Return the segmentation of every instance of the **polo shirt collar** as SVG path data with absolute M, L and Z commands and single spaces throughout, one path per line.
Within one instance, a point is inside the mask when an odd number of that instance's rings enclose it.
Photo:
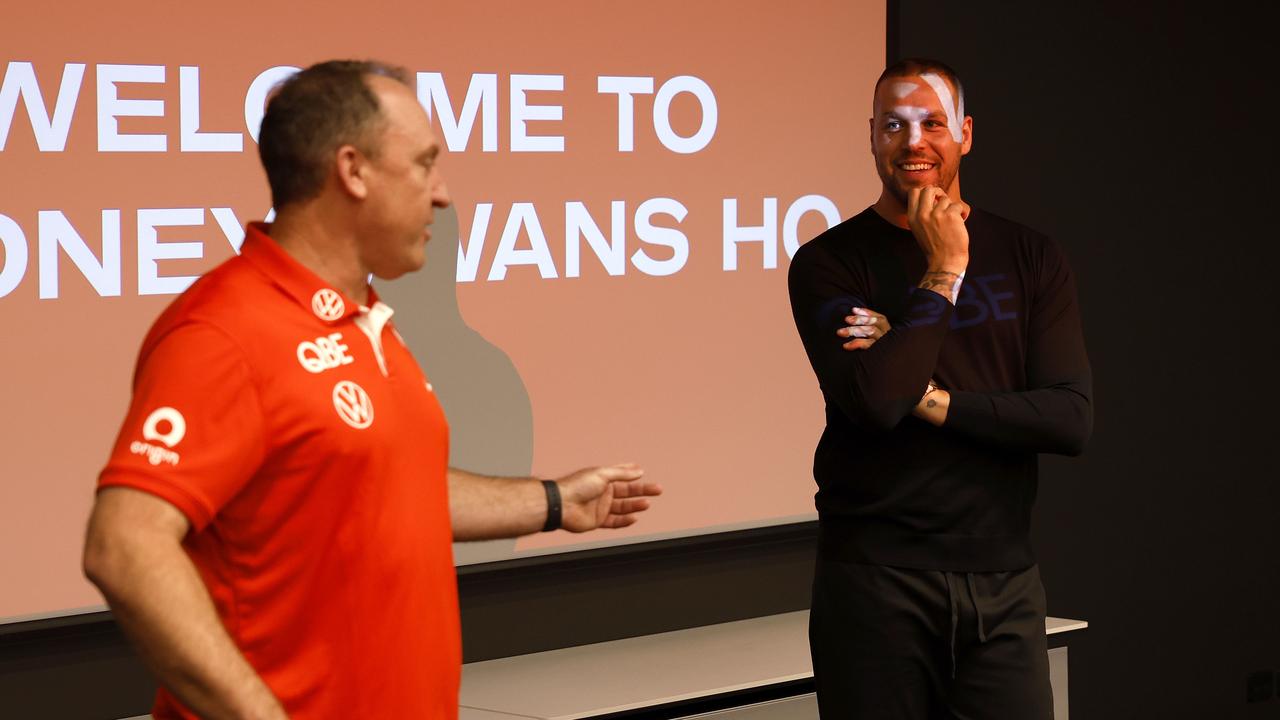
M 333 324 L 343 320 L 359 312 L 369 310 L 327 283 L 287 253 L 268 235 L 269 223 L 252 222 L 247 225 L 245 239 L 239 254 L 296 301 L 323 321 Z M 381 304 L 375 291 L 369 287 L 369 302 L 372 307 Z

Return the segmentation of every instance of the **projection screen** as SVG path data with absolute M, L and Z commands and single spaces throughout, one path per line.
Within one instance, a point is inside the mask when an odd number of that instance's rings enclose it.
M 633 529 L 580 535 L 550 532 L 515 541 L 455 546 L 459 564 L 798 521 L 812 518 L 812 452 L 822 425 L 821 397 L 792 325 L 786 293 L 786 264 L 799 244 L 872 203 L 878 188 L 867 145 L 871 88 L 885 57 L 885 3 L 826 0 L 494 3 L 267 3 L 167 4 L 73 0 L 56 6 L 11 3 L 0 28 L 0 308 L 5 416 L 0 474 L 0 619 L 11 621 L 101 609 L 101 599 L 80 574 L 79 554 L 96 479 L 124 416 L 139 342 L 158 313 L 201 274 L 238 250 L 245 222 L 269 215 L 270 200 L 254 142 L 269 88 L 300 66 L 335 57 L 378 58 L 409 68 L 446 151 L 441 164 L 454 204 L 437 222 L 423 272 L 374 285 L 396 311 L 394 323 L 429 376 L 451 422 L 453 465 L 485 473 L 555 477 L 589 464 L 634 460 L 667 492 Z

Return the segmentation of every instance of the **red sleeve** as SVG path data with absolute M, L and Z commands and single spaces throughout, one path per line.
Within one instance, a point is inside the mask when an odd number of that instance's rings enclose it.
M 196 532 L 204 528 L 253 475 L 262 462 L 264 453 L 262 410 L 257 389 L 241 348 L 221 330 L 206 324 L 193 323 L 179 326 L 142 353 L 136 373 L 131 404 L 109 461 L 99 477 L 99 487 L 124 486 L 148 492 L 174 505 L 187 517 Z

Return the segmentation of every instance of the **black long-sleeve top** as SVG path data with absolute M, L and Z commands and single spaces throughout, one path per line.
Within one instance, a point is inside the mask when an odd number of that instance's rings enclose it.
M 823 552 L 852 561 L 916 568 L 977 572 L 1025 569 L 1035 562 L 1029 539 L 1030 514 L 1037 490 L 1037 453 L 1080 454 L 1090 433 L 1092 421 L 1091 380 L 1072 273 L 1059 247 L 1044 235 L 976 208 L 969 216 L 970 260 L 956 305 L 934 292 L 916 287 L 926 270 L 926 259 L 910 231 L 896 227 L 869 208 L 800 247 L 791 262 L 789 285 L 794 320 L 826 401 L 826 424 L 813 461 Z M 848 351 L 837 334 L 854 306 L 886 314 L 892 329 L 866 350 Z M 952 395 L 946 421 L 939 429 L 911 415 L 931 379 Z

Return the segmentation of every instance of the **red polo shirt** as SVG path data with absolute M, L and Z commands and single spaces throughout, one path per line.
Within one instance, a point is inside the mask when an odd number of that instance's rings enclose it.
M 227 632 L 294 718 L 456 718 L 461 649 L 446 478 L 448 442 L 446 421 L 428 382 L 388 321 L 391 311 L 371 294 L 369 309 L 338 293 L 288 255 L 256 223 L 249 226 L 241 253 L 204 276 L 162 313 L 141 346 L 131 406 L 99 487 L 125 486 L 152 493 L 179 508 L 192 523 L 184 546 L 203 578 Z M 162 689 L 153 712 L 157 718 L 195 717 Z

